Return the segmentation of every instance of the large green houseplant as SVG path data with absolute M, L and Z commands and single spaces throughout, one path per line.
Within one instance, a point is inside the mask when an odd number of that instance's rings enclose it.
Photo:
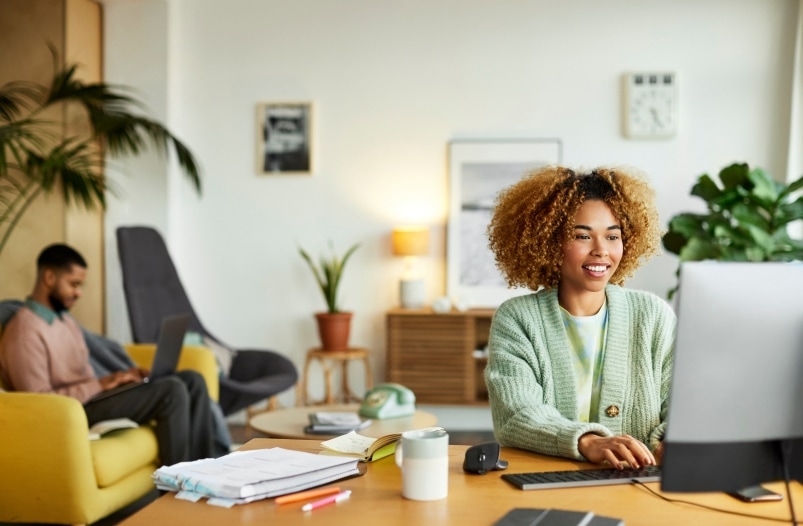
M 343 312 L 338 305 L 338 291 L 346 264 L 359 245 L 358 243 L 351 246 L 342 257 L 337 255 L 333 244 L 330 240 L 329 245 L 329 255 L 320 256 L 319 261 L 317 265 L 307 251 L 299 246 L 299 253 L 309 266 L 322 293 L 327 307 L 327 311 L 315 314 L 323 350 L 330 350 L 334 351 L 347 349 L 352 312 Z
M 49 86 L 30 81 L 12 81 L 0 87 L 0 254 L 15 227 L 30 205 L 41 194 L 51 194 L 59 190 L 66 204 L 80 204 L 89 210 L 105 206 L 105 193 L 114 191 L 102 173 L 104 154 L 112 158 L 139 154 L 149 143 L 163 153 L 171 146 L 183 171 L 200 193 L 201 187 L 197 163 L 190 151 L 161 124 L 142 115 L 142 103 L 126 93 L 126 89 L 102 83 L 85 83 L 76 78 L 77 65 L 57 66 Z M 85 125 L 88 131 L 85 136 L 65 135 L 63 122 L 52 117 L 59 111 L 66 116 L 68 107 L 79 108 L 77 121 L 70 121 L 74 126 Z M 58 64 L 58 58 L 54 52 L 54 62 Z
M 666 250 L 679 256 L 680 262 L 710 259 L 726 261 L 787 261 L 803 259 L 803 240 L 791 238 L 787 228 L 793 221 L 803 219 L 803 196 L 797 196 L 795 192 L 803 187 L 803 177 L 787 184 L 776 181 L 760 168 L 750 169 L 746 163 L 735 163 L 724 168 L 718 173 L 719 183 L 707 174 L 700 175 L 692 189 L 690 194 L 705 200 L 707 213 L 682 212 L 670 218 L 668 231 L 663 235 L 663 244 Z M 669 293 L 670 299 L 676 290 L 676 286 Z

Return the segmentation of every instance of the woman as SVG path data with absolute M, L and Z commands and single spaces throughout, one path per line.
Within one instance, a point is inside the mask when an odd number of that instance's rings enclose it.
M 490 246 L 509 285 L 528 287 L 539 292 L 507 300 L 499 307 L 492 322 L 489 346 L 489 362 L 485 374 L 489 392 L 495 435 L 502 444 L 548 454 L 623 467 L 625 461 L 634 468 L 659 462 L 665 425 L 676 316 L 666 302 L 649 292 L 625 289 L 621 285 L 643 262 L 658 252 L 660 233 L 652 188 L 636 173 L 621 168 L 599 169 L 583 174 L 561 167 L 544 167 L 501 193 L 489 227 Z

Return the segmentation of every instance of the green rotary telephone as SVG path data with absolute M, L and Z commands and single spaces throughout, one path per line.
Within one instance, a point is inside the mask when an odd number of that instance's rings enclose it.
M 415 411 L 415 395 L 411 390 L 404 386 L 394 383 L 382 383 L 367 392 L 359 410 L 359 415 L 366 418 L 377 419 L 398 418 L 396 417 L 412 416 Z

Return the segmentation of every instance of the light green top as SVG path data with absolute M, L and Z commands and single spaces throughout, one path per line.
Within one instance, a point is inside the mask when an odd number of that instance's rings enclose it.
M 485 372 L 496 439 L 502 444 L 552 455 L 585 460 L 576 447 L 579 437 L 589 431 L 604 436 L 628 434 L 644 442 L 654 451 L 664 434 L 673 354 L 676 319 L 673 311 L 665 301 L 652 293 L 608 285 L 605 290 L 609 316 L 599 396 L 599 407 L 593 422 L 581 422 L 578 413 L 578 398 L 573 369 L 571 345 L 561 315 L 556 289 L 548 289 L 508 300 L 497 309 L 492 322 L 489 344 L 489 362 Z
M 583 422 L 595 421 L 599 405 L 599 395 L 601 382 L 602 364 L 604 357 L 605 331 L 607 327 L 607 303 L 604 302 L 602 308 L 595 314 L 591 316 L 574 316 L 561 307 L 561 313 L 573 353 L 573 360 L 575 380 L 577 385 L 578 407 L 578 419 Z

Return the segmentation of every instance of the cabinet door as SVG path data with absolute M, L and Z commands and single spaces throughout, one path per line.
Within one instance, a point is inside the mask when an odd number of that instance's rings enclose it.
M 471 316 L 423 314 L 419 315 L 407 314 L 400 315 L 388 314 L 388 351 L 387 364 L 389 381 L 399 383 L 413 389 L 418 403 L 472 403 L 476 401 L 476 366 L 473 354 L 475 347 L 475 319 Z

